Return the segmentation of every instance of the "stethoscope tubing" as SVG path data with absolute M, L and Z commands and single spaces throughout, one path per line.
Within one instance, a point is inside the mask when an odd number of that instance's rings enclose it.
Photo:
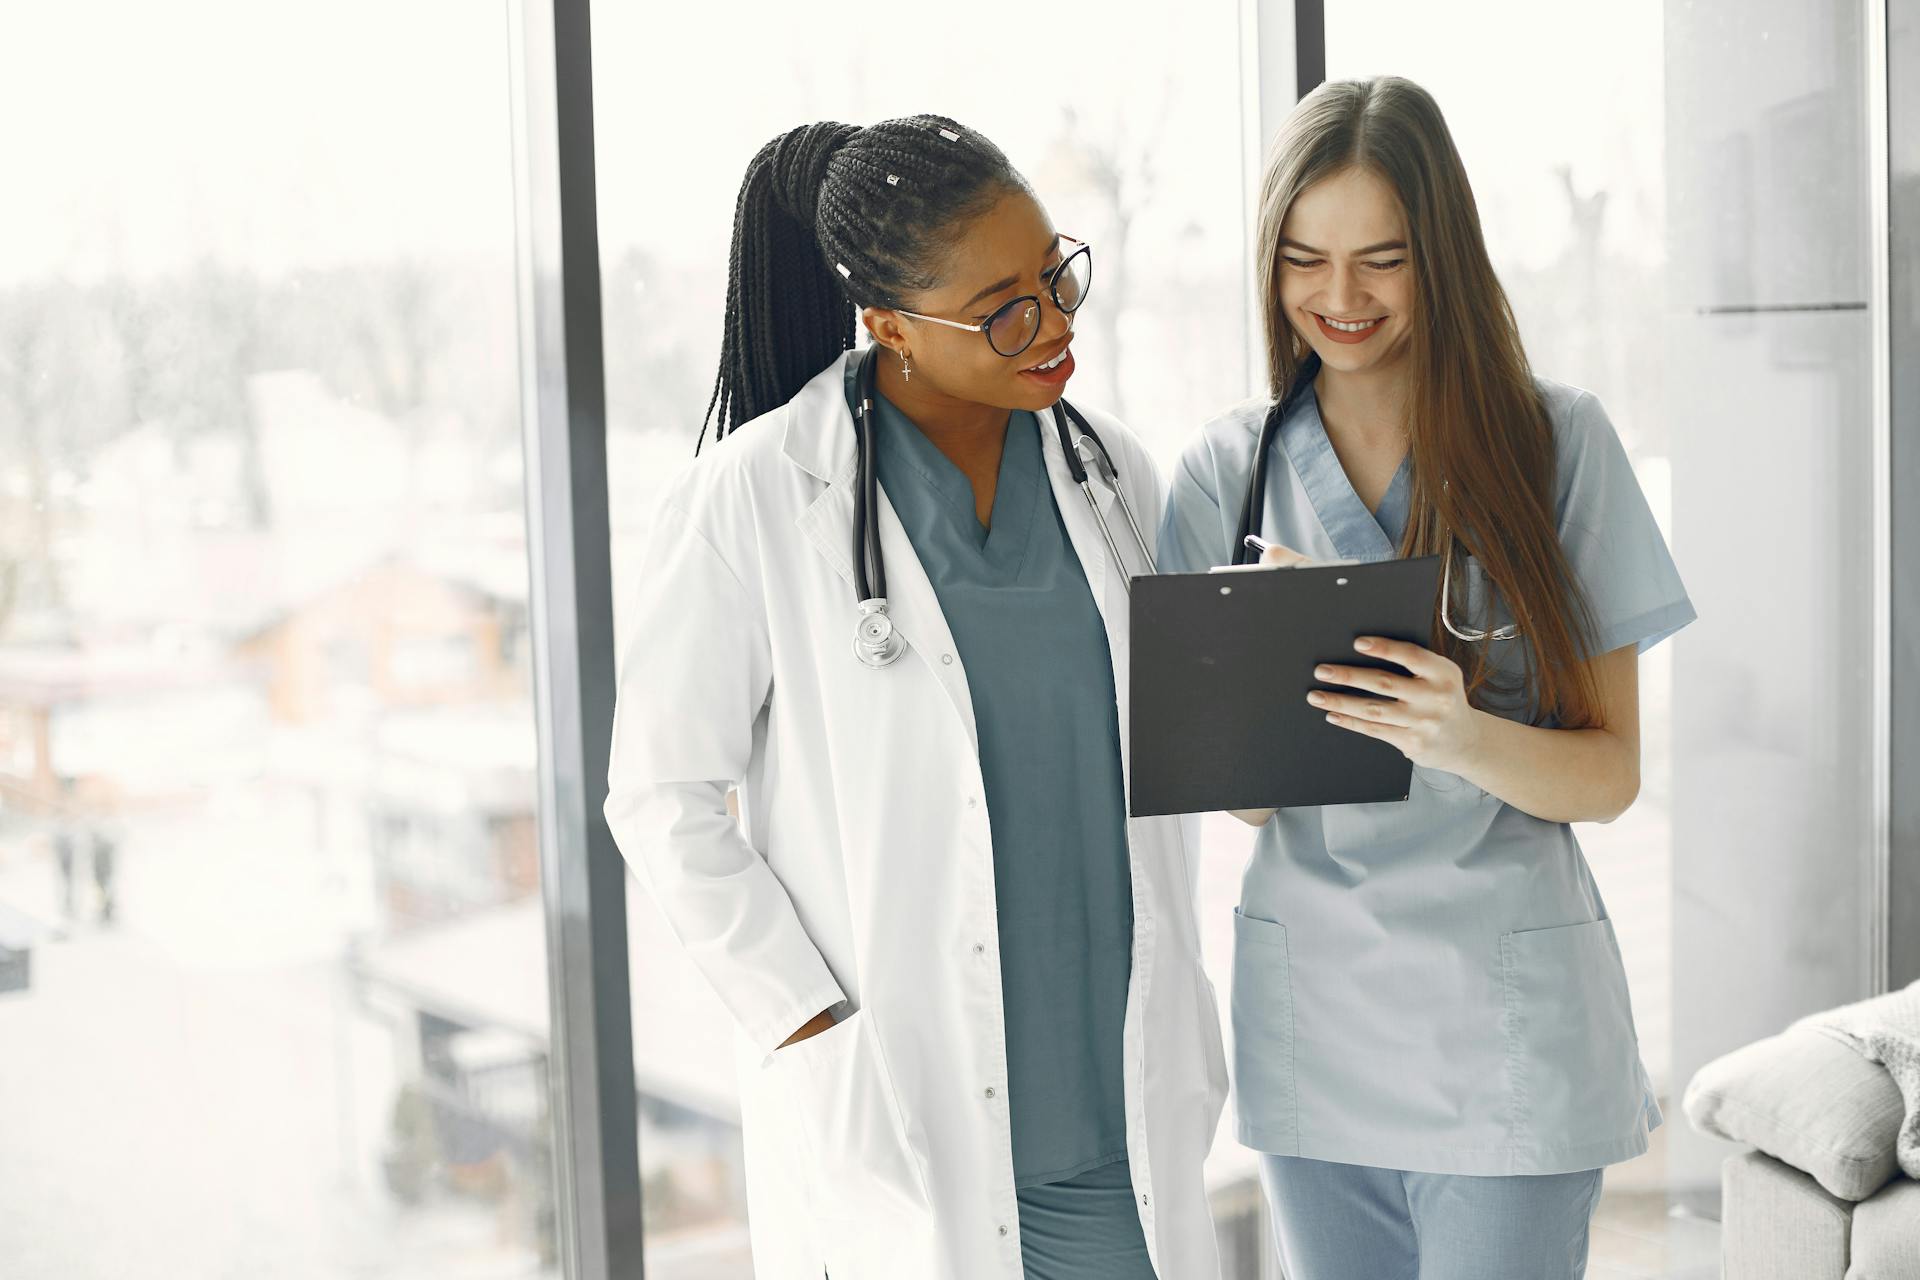
M 856 494 L 853 527 L 853 554 L 856 600 L 860 613 L 854 641 L 855 656 L 864 664 L 877 669 L 892 664 L 904 650 L 904 641 L 895 633 L 887 613 L 886 578 L 879 534 L 874 398 L 876 346 L 863 353 L 857 374 L 856 443 Z M 1157 572 L 1150 546 L 1119 481 L 1119 473 L 1109 450 L 1080 412 L 1063 399 L 1053 407 L 1055 425 L 1070 474 L 1083 493 L 1115 566 L 1124 568 L 1125 559 L 1093 489 L 1091 472 L 1097 470 L 1117 499 L 1147 573 Z M 1123 575 L 1122 582 L 1131 593 L 1131 575 Z

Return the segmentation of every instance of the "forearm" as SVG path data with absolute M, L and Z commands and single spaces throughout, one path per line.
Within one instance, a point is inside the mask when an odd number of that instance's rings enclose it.
M 1459 774 L 1495 797 L 1532 816 L 1553 822 L 1612 821 L 1634 803 L 1639 787 L 1637 747 L 1607 730 L 1559 730 L 1520 725 L 1483 712 L 1474 712 L 1479 722 L 1479 756 Z M 1233 817 L 1253 827 L 1264 826 L 1276 809 L 1228 810 Z
M 1530 815 L 1551 822 L 1611 822 L 1633 803 L 1639 788 L 1639 743 L 1609 729 L 1556 729 L 1522 725 L 1476 709 L 1474 747 L 1457 773 L 1493 796 Z

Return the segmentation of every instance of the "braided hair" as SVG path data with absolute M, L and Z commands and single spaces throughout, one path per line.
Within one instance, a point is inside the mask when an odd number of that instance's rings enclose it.
M 1031 190 L 998 147 L 981 135 L 945 117 L 918 114 L 863 128 L 829 121 L 795 128 L 767 143 L 750 162 L 736 202 L 720 365 L 695 452 L 714 423 L 716 439 L 788 400 L 837 355 L 853 346 L 857 307 L 904 307 L 916 295 L 938 285 L 955 229 L 991 208 L 1004 194 Z

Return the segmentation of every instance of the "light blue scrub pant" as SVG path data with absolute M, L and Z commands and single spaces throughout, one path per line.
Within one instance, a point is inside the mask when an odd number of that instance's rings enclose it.
M 1263 1154 L 1260 1173 L 1274 1221 L 1280 1255 L 1289 1280 L 1582 1280 L 1586 1271 L 1589 1224 L 1600 1197 L 1603 1170 L 1534 1176 L 1472 1176 L 1407 1172 Z

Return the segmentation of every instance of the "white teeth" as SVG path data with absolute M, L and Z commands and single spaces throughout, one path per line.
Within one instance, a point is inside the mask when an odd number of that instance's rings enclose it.
M 1064 348 L 1055 357 L 1046 363 L 1029 368 L 1027 372 L 1041 372 L 1050 370 L 1059 366 L 1067 356 L 1069 348 Z
M 1323 316 L 1321 318 L 1331 327 L 1343 332 L 1361 332 L 1380 323 L 1379 319 L 1362 322 L 1346 323 Z

